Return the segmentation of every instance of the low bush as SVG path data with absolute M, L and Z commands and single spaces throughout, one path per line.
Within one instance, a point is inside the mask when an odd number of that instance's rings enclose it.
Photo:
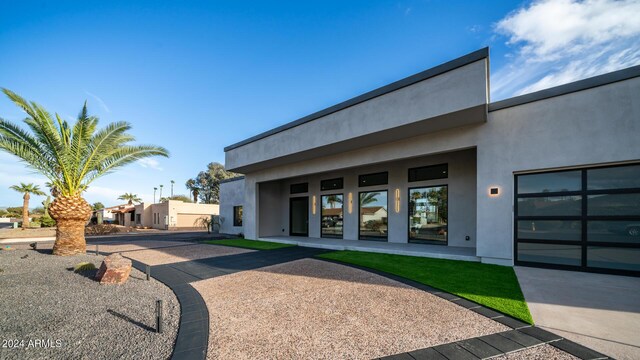
M 108 224 L 99 224 L 95 225 L 85 226 L 85 235 L 107 235 L 117 233 L 119 230 L 116 226 Z
M 40 220 L 41 226 L 44 227 L 52 227 L 56 225 L 56 221 L 52 218 L 48 216 L 43 216 Z
M 81 262 L 73 267 L 74 272 L 82 272 L 96 270 L 96 266 L 92 263 L 88 262 Z

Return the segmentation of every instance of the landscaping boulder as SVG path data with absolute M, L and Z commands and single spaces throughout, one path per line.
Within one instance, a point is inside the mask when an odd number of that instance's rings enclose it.
M 132 266 L 132 261 L 116 253 L 105 257 L 96 276 L 96 280 L 103 284 L 121 284 L 127 281 L 130 274 Z

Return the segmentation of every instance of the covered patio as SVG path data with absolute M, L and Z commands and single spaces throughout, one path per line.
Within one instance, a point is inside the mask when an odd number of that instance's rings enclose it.
M 423 244 L 407 243 L 397 243 L 362 240 L 352 240 L 325 238 L 321 238 L 290 236 L 265 236 L 258 239 L 259 240 L 298 245 L 298 246 L 337 250 L 348 250 L 414 256 L 479 262 L 480 258 L 476 256 L 476 249 L 473 247 L 461 247 Z

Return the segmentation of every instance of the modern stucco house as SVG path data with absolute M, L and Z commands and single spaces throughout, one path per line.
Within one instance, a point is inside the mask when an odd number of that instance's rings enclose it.
M 514 264 L 635 275 L 640 275 L 640 66 L 501 101 L 489 102 L 489 49 L 482 49 L 250 138 L 225 148 L 227 169 L 246 175 L 242 178 L 226 181 L 221 186 L 222 233 L 244 233 L 247 238 L 281 241 L 301 241 L 336 248 L 349 248 L 349 244 L 366 244 L 375 251 L 422 252 L 427 256 L 471 255 L 466 259 L 505 265 Z

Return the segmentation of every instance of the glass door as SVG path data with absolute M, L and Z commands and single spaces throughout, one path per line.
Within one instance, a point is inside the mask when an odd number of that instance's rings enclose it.
M 308 236 L 309 205 L 308 201 L 308 197 L 297 197 L 293 198 L 290 198 L 290 236 Z

